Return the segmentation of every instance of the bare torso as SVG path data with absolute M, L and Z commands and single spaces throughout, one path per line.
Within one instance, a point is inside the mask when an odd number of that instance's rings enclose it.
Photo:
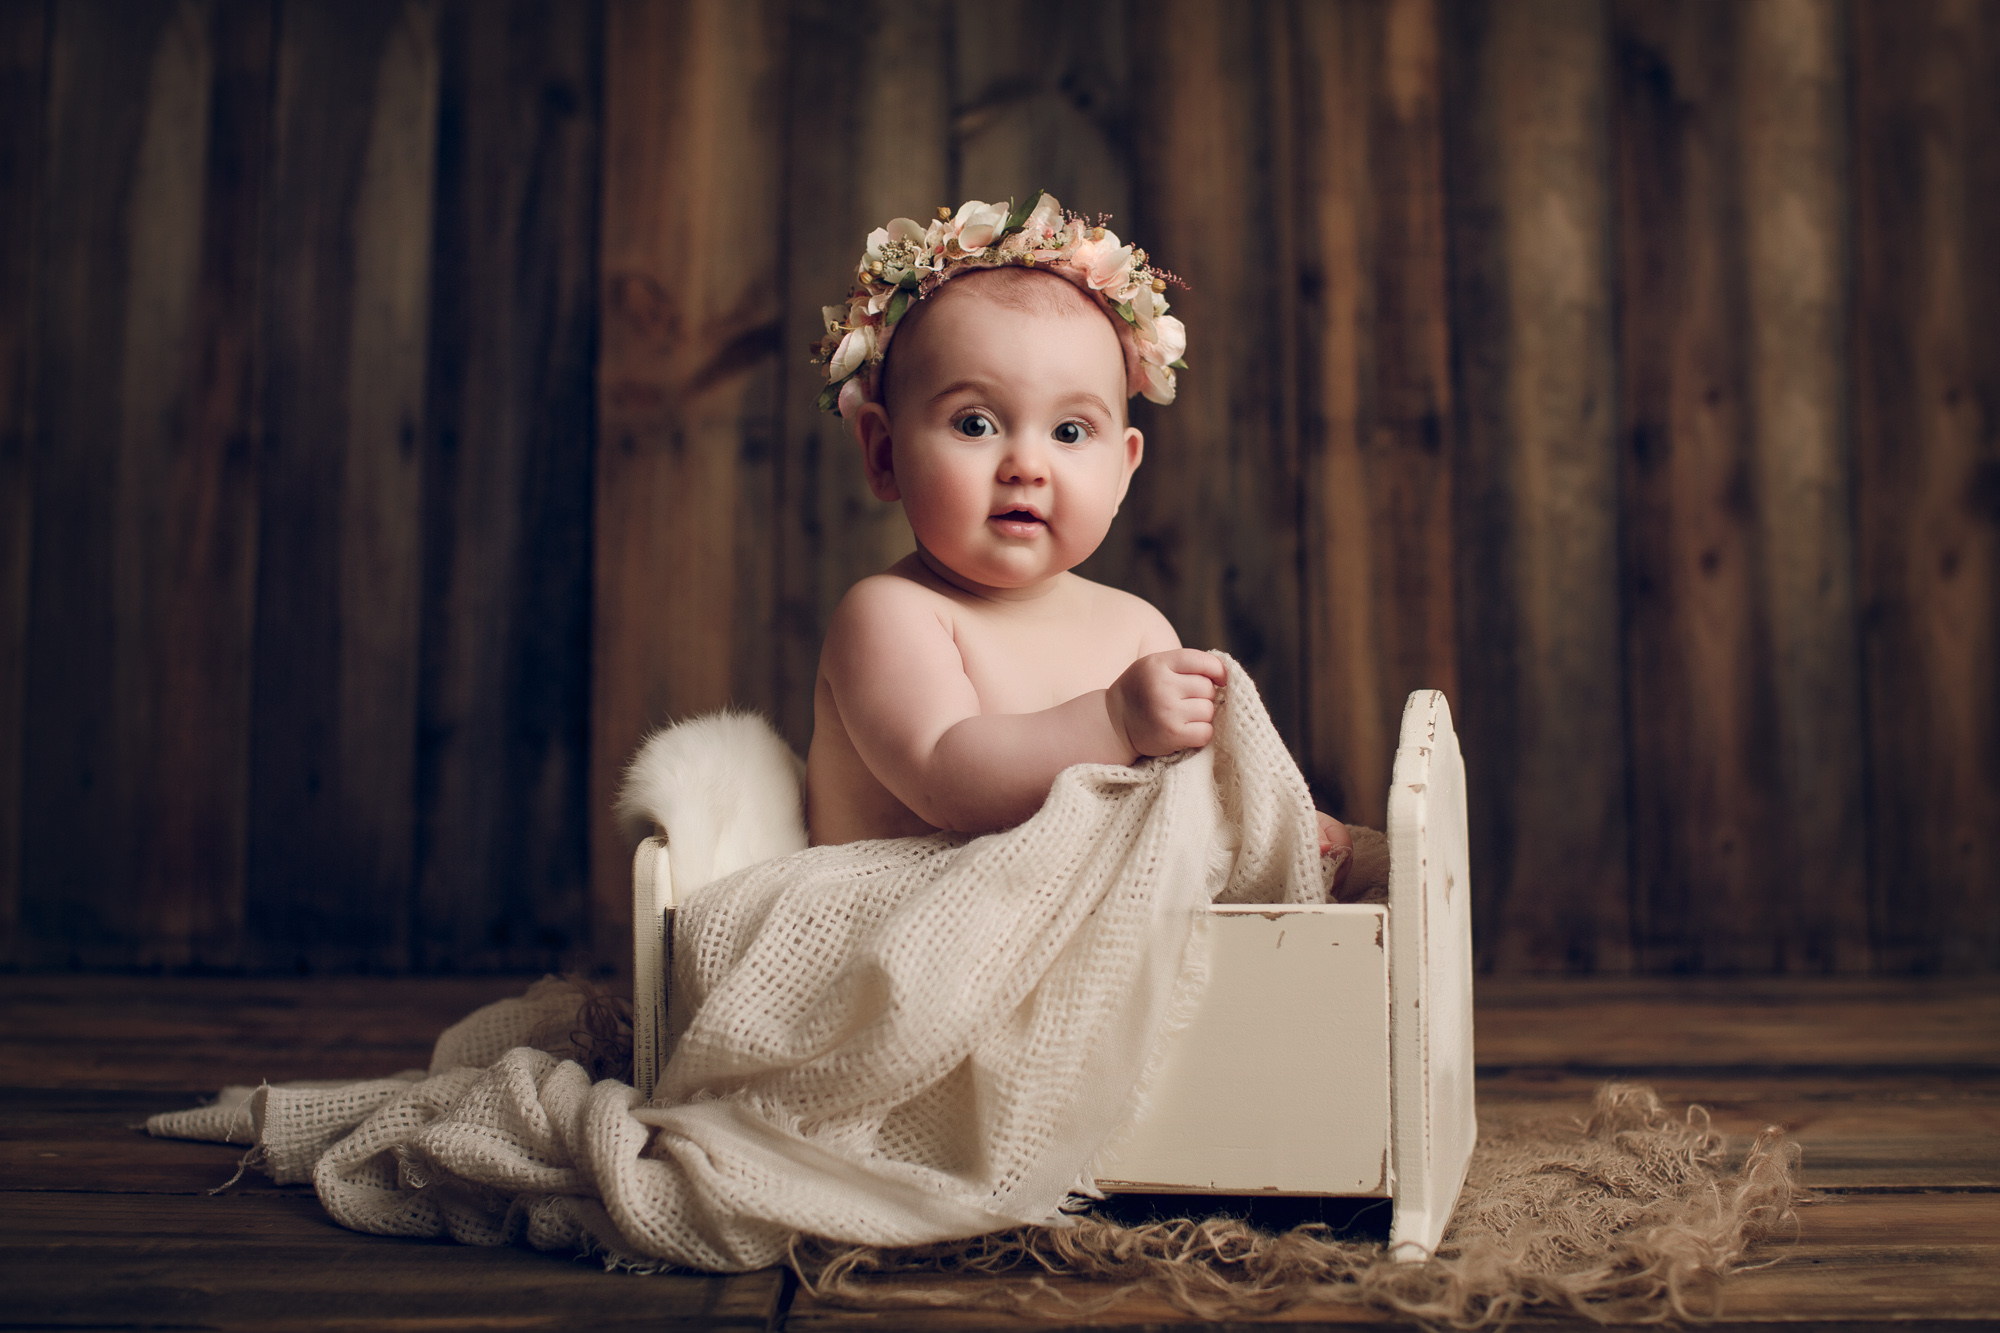
M 809 827 L 815 845 L 929 833 L 935 829 L 882 781 L 863 758 L 849 724 L 866 725 L 867 719 L 848 715 L 871 705 L 861 701 L 843 709 L 842 680 L 845 622 L 887 604 L 907 620 L 912 640 L 947 636 L 954 653 L 936 654 L 937 675 L 961 677 L 938 682 L 940 690 L 972 691 L 963 709 L 985 715 L 1042 713 L 1108 688 L 1140 657 L 1180 646 L 1165 618 L 1143 600 L 1066 573 L 1036 597 L 996 602 L 971 595 L 941 580 L 913 556 L 850 592 L 860 611 L 844 602 L 830 630 L 815 686 L 815 722 L 806 778 Z

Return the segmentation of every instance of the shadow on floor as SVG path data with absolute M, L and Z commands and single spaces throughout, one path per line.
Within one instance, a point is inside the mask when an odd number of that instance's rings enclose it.
M 1391 1222 L 1391 1200 L 1376 1198 L 1155 1194 L 1130 1193 L 1111 1196 L 1091 1210 L 1095 1214 L 1127 1226 L 1186 1217 L 1201 1219 L 1220 1216 L 1242 1219 L 1261 1230 L 1279 1233 L 1307 1223 L 1323 1223 L 1342 1240 L 1387 1243 Z

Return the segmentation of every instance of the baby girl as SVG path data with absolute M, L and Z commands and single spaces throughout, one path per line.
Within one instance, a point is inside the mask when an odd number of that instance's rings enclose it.
M 879 499 L 903 504 L 917 551 L 849 590 L 833 616 L 820 659 L 806 785 L 810 837 L 816 845 L 953 830 L 979 834 L 1020 824 L 1043 804 L 1058 773 L 1075 763 L 1126 763 L 1208 744 L 1223 665 L 1213 654 L 1182 647 L 1166 617 L 1144 600 L 1071 573 L 1103 540 L 1143 456 L 1143 434 L 1128 422 L 1125 403 L 1133 392 L 1170 404 L 1186 336 L 1143 252 L 1072 216 L 1044 193 L 1025 211 L 973 202 L 925 227 L 903 218 L 872 234 L 848 305 L 827 308 L 825 407 L 837 404 L 858 439 L 870 488 Z M 1322 814 L 1321 854 L 1347 854 L 1348 831 Z

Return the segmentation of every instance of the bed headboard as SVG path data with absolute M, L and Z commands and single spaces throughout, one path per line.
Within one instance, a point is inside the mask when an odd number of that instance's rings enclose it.
M 1405 707 L 1389 796 L 1386 829 L 1391 851 L 1390 900 L 1390 969 L 1394 1206 L 1391 1241 L 1401 1257 L 1418 1259 L 1436 1247 L 1455 1203 L 1476 1138 L 1473 1077 L 1472 955 L 1464 768 L 1445 695 L 1430 690 L 1411 693 Z

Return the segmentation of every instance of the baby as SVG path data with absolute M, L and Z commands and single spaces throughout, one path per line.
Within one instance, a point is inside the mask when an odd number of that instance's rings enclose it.
M 1064 215 L 1049 195 L 1024 214 L 975 202 L 925 228 L 904 218 L 873 234 L 850 305 L 827 308 L 829 392 L 857 435 L 871 492 L 904 507 L 918 550 L 849 590 L 832 618 L 820 660 L 806 782 L 809 835 L 816 845 L 953 830 L 979 834 L 1016 825 L 1037 811 L 1061 770 L 1078 763 L 1126 763 L 1208 744 L 1223 665 L 1214 654 L 1183 648 L 1167 619 L 1146 601 L 1071 573 L 1103 540 L 1142 458 L 1144 441 L 1124 409 L 1131 392 L 1170 403 L 1185 336 L 1144 256 L 1109 232 Z M 1347 853 L 1348 831 L 1322 814 L 1321 854 Z

